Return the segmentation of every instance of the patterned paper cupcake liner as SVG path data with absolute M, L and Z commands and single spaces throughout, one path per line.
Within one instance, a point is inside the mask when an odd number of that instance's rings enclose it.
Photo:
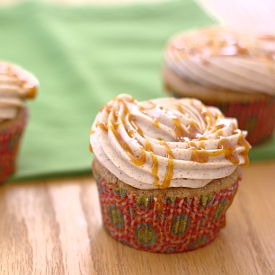
M 248 102 L 229 102 L 221 103 L 210 101 L 204 101 L 205 105 L 215 106 L 219 108 L 223 113 L 227 117 L 233 117 L 237 118 L 239 128 L 248 131 L 247 139 L 250 144 L 255 146 L 260 144 L 268 140 L 273 136 L 275 125 L 275 97 L 267 97 L 265 100 Z
M 120 187 L 108 182 L 95 171 L 93 171 L 94 176 L 97 183 L 101 207 L 101 211 L 104 225 L 109 234 L 118 241 L 124 244 L 137 249 L 150 252 L 165 253 L 176 253 L 189 251 L 203 247 L 213 241 L 221 228 L 225 226 L 225 214 L 233 199 L 239 184 L 239 180 L 228 188 L 216 193 L 210 193 L 205 195 L 181 198 L 179 197 L 167 197 L 142 194 L 129 189 Z
M 28 118 L 28 112 L 26 108 L 25 108 L 20 118 L 15 123 L 11 124 L 5 128 L 0 128 L 0 184 L 2 183 L 15 172 L 16 168 L 16 162 L 19 146 L 20 140 L 23 133 L 24 128 Z

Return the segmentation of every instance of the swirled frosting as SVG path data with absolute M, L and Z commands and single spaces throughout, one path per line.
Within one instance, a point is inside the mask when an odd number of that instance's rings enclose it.
M 172 38 L 167 45 L 164 58 L 165 64 L 172 70 L 180 76 L 186 79 L 207 87 L 215 87 L 232 90 L 245 93 L 253 93 L 258 92 L 271 95 L 275 95 L 275 36 L 254 36 L 234 31 L 227 28 L 219 27 L 213 27 L 209 28 L 205 28 L 192 32 L 179 34 Z
M 116 97 L 102 108 L 96 117 L 90 132 L 90 140 L 91 150 L 99 162 L 120 180 L 134 187 L 141 189 L 150 189 L 174 187 L 185 187 L 196 188 L 204 186 L 212 180 L 230 175 L 241 164 L 249 164 L 247 155 L 250 146 L 245 139 L 247 133 L 238 129 L 236 118 L 225 118 L 218 108 L 204 106 L 198 99 L 184 99 L 164 98 L 140 102 L 128 95 L 121 95 Z
M 0 61 L 0 123 L 7 120 L 11 120 L 16 117 L 18 112 L 21 108 L 25 106 L 24 100 L 34 98 L 37 92 L 38 88 L 38 82 L 36 78 L 30 73 L 26 71 L 20 67 L 10 63 Z

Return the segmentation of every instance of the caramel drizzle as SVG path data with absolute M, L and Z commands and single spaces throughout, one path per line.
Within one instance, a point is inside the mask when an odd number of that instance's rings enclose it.
M 148 141 L 150 140 L 146 139 L 146 146 L 145 144 L 147 151 L 149 151 L 152 161 L 151 170 L 154 177 L 154 180 L 153 184 L 157 187 L 159 187 L 158 169 L 158 163 L 157 158 L 154 152 L 153 153 L 152 144 Z
M 169 187 L 170 183 L 171 180 L 173 176 L 174 166 L 174 157 L 172 152 L 170 148 L 164 140 L 160 140 L 160 144 L 164 146 L 166 151 L 166 156 L 168 159 L 168 164 L 166 167 L 165 175 L 163 181 L 162 185 L 157 187 L 161 188 L 159 189 L 164 189 Z
M 93 148 L 91 144 L 89 144 L 89 151 L 92 153 L 94 153 Z
M 91 153 L 94 153 L 91 143 L 89 145 L 89 149 Z M 94 130 L 90 130 L 90 135 L 94 134 L 96 132 Z
M 197 124 L 192 120 L 190 120 L 186 131 L 180 121 L 177 117 L 173 115 L 168 115 L 170 114 L 166 112 L 167 115 L 170 116 L 171 120 L 172 120 L 174 125 L 173 129 L 176 136 L 176 141 L 179 142 L 183 142 L 187 140 L 187 139 L 190 140 L 197 138 L 197 136 L 201 134 L 201 132 Z M 183 114 L 184 112 L 184 110 L 180 104 L 177 104 L 176 107 L 179 112 Z M 164 110 L 166 109 L 162 108 L 163 111 L 166 111 Z M 191 105 L 193 104 L 191 101 Z
M 110 122 L 109 127 L 116 139 L 119 143 L 123 149 L 127 154 L 130 158 L 130 159 L 134 164 L 138 166 L 142 166 L 146 161 L 146 152 L 144 148 L 142 147 L 140 147 L 140 156 L 135 156 L 133 152 L 129 146 L 124 140 L 121 136 L 116 130 L 117 126 L 114 122 Z
M 223 138 L 219 140 L 219 141 L 217 149 L 220 149 L 216 151 L 207 151 L 203 149 L 198 149 L 196 148 L 192 149 L 191 160 L 197 162 L 202 163 L 206 163 L 209 161 L 209 157 L 216 157 L 220 155 L 224 154 L 225 158 L 229 161 L 234 165 L 238 165 L 240 161 L 236 152 L 235 151 L 236 148 L 234 144 L 230 141 L 224 138 Z M 242 132 L 238 141 L 238 145 L 243 146 L 244 148 L 243 152 L 241 154 L 244 160 L 244 164 L 242 165 L 246 166 L 249 164 L 248 153 L 249 149 L 251 148 L 250 144 L 246 141 Z
M 196 138 L 200 133 L 199 129 L 197 125 L 194 121 L 190 121 L 186 131 L 183 127 L 178 118 L 172 118 L 174 125 L 174 131 L 176 135 L 176 141 L 180 142 L 185 141 L 187 139 L 191 140 Z
M 138 166 L 142 166 L 146 161 L 146 152 L 145 148 L 141 145 L 140 146 L 140 156 L 135 156 L 133 152 L 129 146 L 117 131 L 118 126 L 121 125 L 126 129 L 125 121 L 123 117 L 124 116 L 128 116 L 128 121 L 130 122 L 134 129 L 135 130 L 130 133 L 133 139 L 135 131 L 139 133 L 142 137 L 143 135 L 142 130 L 136 124 L 133 120 L 131 115 L 124 101 L 118 98 L 118 102 L 123 105 L 123 116 L 116 114 L 118 113 L 113 113 L 114 119 L 114 121 L 110 120 L 108 125 L 110 130 L 111 130 L 116 139 L 124 150 L 128 155 L 130 158 L 131 162 Z
M 251 56 L 255 55 L 259 58 L 265 58 L 262 60 L 274 61 L 275 43 L 274 44 L 271 50 L 266 50 L 262 53 L 257 47 L 257 42 L 250 42 L 249 37 L 245 45 L 241 45 L 240 36 L 232 32 L 226 30 L 222 30 L 218 31 L 214 29 L 209 29 L 201 32 L 201 36 L 206 40 L 203 44 L 197 41 L 193 41 L 192 37 L 183 35 L 179 37 L 173 41 L 168 46 L 169 51 L 175 54 L 175 59 L 179 59 L 183 57 L 187 57 L 193 60 L 198 62 L 207 63 L 209 57 L 218 56 Z M 264 42 L 273 42 L 275 41 L 275 37 L 271 35 L 264 36 L 259 36 L 253 39 Z
M 248 151 L 249 151 L 251 147 L 247 140 L 245 138 L 243 134 L 241 133 L 240 137 L 238 141 L 238 145 L 243 146 L 245 149 L 244 150 L 241 154 L 244 160 L 244 164 L 242 165 L 247 166 L 249 165 Z
M 141 136 L 144 137 L 143 133 L 140 127 L 136 124 L 131 115 L 126 104 L 123 100 L 118 98 L 117 100 L 123 105 L 123 115 L 118 115 L 109 105 L 106 111 L 112 115 L 114 119 L 108 119 L 108 126 L 106 123 L 98 122 L 96 126 L 106 131 L 110 130 L 113 134 L 117 141 L 130 158 L 131 162 L 138 166 L 144 165 L 146 161 L 146 153 L 149 153 L 152 161 L 151 169 L 154 180 L 153 184 L 160 189 L 168 188 L 173 177 L 174 167 L 174 156 L 171 149 L 165 141 L 159 138 L 160 145 L 164 147 L 166 152 L 165 156 L 168 160 L 162 185 L 159 182 L 158 172 L 159 166 L 157 157 L 149 140 L 145 138 L 145 143 L 144 147 L 137 139 L 137 141 L 140 146 L 140 156 L 135 156 L 132 150 L 117 131 L 117 128 L 121 125 L 126 129 L 126 126 L 124 117 L 127 117 L 127 121 L 132 125 L 133 129 L 127 131 L 130 138 L 135 138 L 135 133 L 137 133 Z M 200 163 L 206 163 L 209 161 L 209 157 L 215 157 L 224 154 L 225 158 L 235 165 L 238 165 L 240 161 L 236 152 L 235 151 L 236 147 L 232 142 L 225 138 L 221 138 L 218 143 L 217 151 L 204 150 L 204 140 L 208 139 L 200 134 L 198 125 L 193 121 L 191 120 L 186 131 L 182 126 L 178 118 L 171 116 L 174 126 L 174 130 L 176 137 L 176 141 L 180 142 L 184 141 L 188 143 L 187 146 L 191 151 L 191 160 Z M 248 165 L 249 161 L 247 155 L 251 145 L 246 141 L 242 132 L 234 127 L 232 134 L 240 134 L 238 145 L 243 146 L 244 150 L 241 154 L 244 159 L 244 165 Z M 224 124 L 220 124 L 213 127 L 213 130 L 218 132 L 220 131 L 222 136 L 222 130 L 225 126 Z M 210 114 L 205 110 L 200 114 L 204 115 L 205 120 L 213 120 Z M 152 118 L 155 126 L 158 129 L 159 125 L 156 119 Z M 144 114 L 148 115 L 141 107 L 140 109 Z M 181 107 L 177 106 L 179 110 L 183 111 Z M 196 142 L 191 140 L 197 138 Z M 92 130 L 89 134 L 93 134 Z
M 154 126 L 157 128 L 159 128 L 159 123 L 157 119 L 155 118 L 153 118 L 154 122 Z
M 132 126 L 139 135 L 143 137 L 143 135 L 144 137 L 143 132 L 140 127 L 136 124 L 132 117 L 132 116 L 128 111 L 127 116 L 128 116 L 128 120 Z M 124 125 L 126 124 L 124 123 L 123 123 Z
M 22 73 L 20 69 L 16 70 L 14 70 L 12 65 L 10 64 L 4 64 L 6 65 L 1 64 L 6 70 L 5 72 L 7 76 L 9 75 L 14 77 L 15 78 L 17 83 L 21 89 L 26 89 L 27 91 L 26 97 L 30 99 L 36 98 L 35 97 L 37 93 L 38 87 L 36 83 L 33 83 L 32 79 L 28 77 L 28 76 L 23 70 Z

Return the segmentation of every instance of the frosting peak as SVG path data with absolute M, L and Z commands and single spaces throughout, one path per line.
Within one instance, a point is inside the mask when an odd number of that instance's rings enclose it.
M 137 101 L 129 95 L 119 95 L 103 107 L 98 114 L 93 124 L 90 134 L 90 144 L 95 156 L 100 162 L 105 167 L 119 179 L 137 188 L 146 189 L 176 187 L 189 187 L 194 188 L 203 186 L 212 180 L 230 175 L 239 164 L 248 164 L 247 154 L 250 146 L 245 139 L 246 132 L 237 129 L 237 121 L 232 118 L 225 118 L 217 108 L 204 106 L 198 99 L 185 99 L 163 98 L 141 102 Z
M 7 120 L 10 120 L 15 118 L 18 112 L 24 105 L 24 101 L 27 99 L 31 99 L 35 97 L 37 93 L 38 89 L 38 82 L 36 78 L 30 73 L 26 71 L 18 66 L 4 62 L 0 62 L 0 122 Z

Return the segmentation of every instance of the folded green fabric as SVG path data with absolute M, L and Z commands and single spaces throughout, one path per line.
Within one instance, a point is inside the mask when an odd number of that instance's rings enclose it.
M 27 2 L 16 6 L 0 9 L 0 59 L 19 64 L 35 74 L 39 79 L 41 87 L 38 97 L 32 102 L 27 102 L 30 109 L 30 119 L 21 146 L 17 173 L 9 180 L 31 179 L 54 176 L 61 176 L 90 173 L 92 156 L 89 150 L 89 131 L 96 114 L 102 106 L 118 94 L 127 93 L 140 100 L 164 96 L 160 73 L 164 45 L 171 36 L 178 32 L 207 25 L 214 24 L 214 20 L 209 17 L 191 0 L 176 0 L 168 2 L 149 4 L 138 4 L 118 6 L 84 6 L 80 7 L 64 6 L 35 2 Z M 270 143 L 251 151 L 251 159 L 266 159 L 275 158 L 275 140 Z

